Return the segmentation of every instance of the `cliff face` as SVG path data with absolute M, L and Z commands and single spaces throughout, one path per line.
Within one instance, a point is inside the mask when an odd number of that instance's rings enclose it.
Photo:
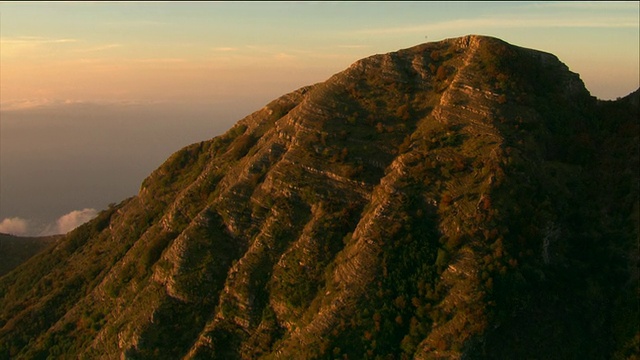
M 0 280 L 0 357 L 11 358 L 220 358 L 417 358 L 623 358 L 638 351 L 637 307 L 638 165 L 638 93 L 616 102 L 600 102 L 591 97 L 577 74 L 572 73 L 553 55 L 513 46 L 491 37 L 467 36 L 366 58 L 321 83 L 287 94 L 238 122 L 225 135 L 180 149 L 143 182 L 139 195 L 114 206 Z

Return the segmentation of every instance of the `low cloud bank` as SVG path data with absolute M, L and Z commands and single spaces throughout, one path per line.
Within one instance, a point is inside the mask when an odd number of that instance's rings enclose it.
M 98 213 L 96 209 L 90 208 L 86 208 L 82 210 L 75 210 L 68 213 L 62 216 L 57 220 L 55 224 L 52 224 L 46 227 L 45 232 L 44 230 L 43 235 L 65 234 L 83 224 L 91 220 L 96 217 Z
M 19 236 L 45 236 L 61 234 L 65 234 L 72 230 L 96 217 L 98 213 L 97 209 L 89 208 L 72 211 L 60 217 L 54 222 L 43 227 L 35 226 L 29 220 L 17 217 L 5 218 L 0 223 L 0 233 L 9 234 Z
M 3 219 L 0 223 L 0 233 L 15 235 L 23 235 L 27 234 L 28 230 L 28 221 L 24 219 L 17 217 L 13 217 L 11 218 L 7 218 Z

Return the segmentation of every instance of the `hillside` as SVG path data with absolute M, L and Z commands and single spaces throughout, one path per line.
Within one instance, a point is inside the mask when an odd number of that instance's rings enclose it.
M 551 54 L 517 47 L 491 37 L 465 36 L 364 58 L 326 81 L 284 95 L 240 121 L 224 135 L 180 149 L 142 183 L 139 194 L 108 209 L 0 280 L 0 358 L 165 359 L 571 359 L 634 358 L 639 352 L 638 307 L 638 92 L 613 103 L 592 98 L 579 77 Z
M 40 252 L 50 245 L 54 243 L 58 236 L 38 237 L 21 237 L 0 233 L 0 276 L 4 275 L 33 256 Z

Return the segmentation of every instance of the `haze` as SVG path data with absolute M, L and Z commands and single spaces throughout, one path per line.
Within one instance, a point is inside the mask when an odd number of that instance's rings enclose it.
M 507 2 L 261 2 L 76 3 L 4 2 L 0 4 L 0 232 L 31 235 L 65 232 L 92 217 L 96 212 L 137 193 L 141 181 L 169 155 L 183 146 L 221 134 L 238 120 L 286 92 L 324 80 L 363 57 L 466 34 L 480 34 L 498 37 L 512 44 L 553 53 L 579 75 L 593 95 L 602 99 L 616 99 L 637 89 L 640 81 L 640 6 L 638 2 L 561 2 L 557 3 Z

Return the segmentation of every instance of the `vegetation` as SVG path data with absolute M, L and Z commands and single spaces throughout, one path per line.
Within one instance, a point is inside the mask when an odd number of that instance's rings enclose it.
M 515 47 L 496 39 L 472 36 L 433 43 L 364 59 L 325 82 L 287 94 L 239 122 L 224 135 L 180 149 L 144 181 L 138 195 L 108 209 L 0 278 L 0 359 L 84 358 L 329 359 L 541 358 L 550 359 L 595 358 L 634 359 L 640 354 L 637 299 L 638 179 L 639 150 L 638 92 L 612 103 L 592 99 L 578 78 L 552 55 Z
M 33 256 L 50 246 L 61 236 L 35 237 L 20 237 L 12 235 L 0 233 L 0 276 L 4 275 Z

